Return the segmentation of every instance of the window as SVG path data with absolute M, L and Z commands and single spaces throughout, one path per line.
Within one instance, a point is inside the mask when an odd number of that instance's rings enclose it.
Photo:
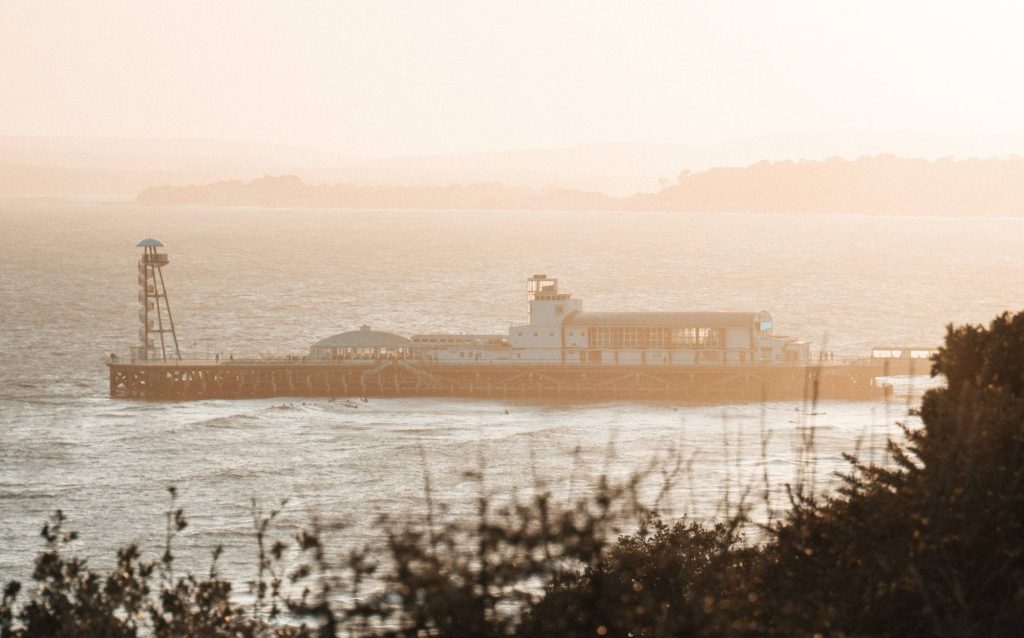
M 671 345 L 674 347 L 683 347 L 692 348 L 697 346 L 697 329 L 693 328 L 673 328 L 671 331 Z
M 698 341 L 701 346 L 705 348 L 722 348 L 724 344 L 724 340 L 723 336 L 724 330 L 720 328 L 700 328 L 698 332 Z
M 662 328 L 650 328 L 647 335 L 648 341 L 648 345 L 652 347 L 664 347 L 668 345 L 669 339 L 669 330 Z
M 639 328 L 621 328 L 621 347 L 637 347 L 641 345 L 640 332 Z
M 564 313 L 564 304 L 556 304 L 554 310 L 554 314 L 557 315 L 563 315 Z
M 590 328 L 590 346 L 597 348 L 607 348 L 614 347 L 614 342 L 612 328 L 604 327 Z
M 724 343 L 724 329 L 720 328 L 688 328 L 675 328 L 671 329 L 671 345 L 674 347 L 719 349 L 723 347 Z

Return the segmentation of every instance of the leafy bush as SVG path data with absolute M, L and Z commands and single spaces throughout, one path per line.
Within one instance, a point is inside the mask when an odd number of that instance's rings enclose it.
M 840 493 L 818 504 L 810 500 L 795 501 L 786 519 L 774 529 L 774 540 L 762 549 L 765 617 L 773 619 L 768 628 L 882 636 L 1024 635 L 1024 384 L 1024 313 L 998 316 L 987 329 L 980 326 L 950 327 L 932 372 L 946 376 L 948 386 L 925 394 L 920 412 L 924 428 L 908 433 L 905 447 L 889 443 L 894 468 L 867 467 L 856 462 Z

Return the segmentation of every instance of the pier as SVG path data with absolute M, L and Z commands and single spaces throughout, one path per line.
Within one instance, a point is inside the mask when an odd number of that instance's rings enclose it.
M 609 400 L 651 400 L 689 403 L 832 399 L 869 400 L 886 398 L 889 389 L 877 380 L 889 372 L 877 363 L 838 363 L 815 366 L 768 366 L 530 365 L 450 365 L 400 359 L 379 361 L 303 362 L 299 356 L 260 360 L 108 361 L 110 394 L 114 398 L 166 401 L 284 397 L 352 398 L 369 397 L 454 397 L 499 399 L 604 401 Z
M 217 355 L 213 360 L 182 357 L 162 271 L 170 262 L 160 241 L 149 237 L 136 245 L 144 250 L 138 262 L 140 341 L 127 357 L 108 359 L 110 397 L 161 401 L 279 397 L 411 397 L 418 396 L 545 400 L 659 400 L 696 403 L 836 399 L 883 399 L 892 391 L 879 377 L 928 373 L 930 350 L 923 348 L 876 347 L 870 358 L 837 362 L 831 354 L 813 359 L 808 341 L 774 334 L 772 316 L 766 312 L 584 312 L 581 300 L 559 290 L 558 280 L 539 273 L 527 279 L 527 324 L 509 326 L 507 334 L 430 333 L 407 337 L 363 327 L 320 339 L 304 355 L 254 356 Z

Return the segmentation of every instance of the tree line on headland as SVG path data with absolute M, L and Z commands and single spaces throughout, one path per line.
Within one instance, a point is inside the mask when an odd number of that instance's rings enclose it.
M 958 160 L 950 158 L 934 160 L 900 158 L 888 154 L 851 160 L 836 158 L 822 160 L 763 162 L 740 168 L 715 168 L 698 172 L 683 171 L 674 184 L 665 183 L 659 192 L 613 197 L 600 193 L 554 187 L 536 188 L 495 183 L 455 184 L 444 186 L 399 186 L 344 183 L 308 184 L 294 176 L 269 176 L 246 182 L 231 180 L 202 185 L 147 187 L 136 199 L 143 204 L 226 206 L 364 208 L 650 211 L 767 213 L 817 213 L 821 212 L 934 215 L 1024 215 L 1024 157 Z
M 787 511 L 761 524 L 767 540 L 752 545 L 742 537 L 750 510 L 741 505 L 722 522 L 662 521 L 655 506 L 643 506 L 634 480 L 617 487 L 603 481 L 592 494 L 573 503 L 561 503 L 542 491 L 529 500 L 498 506 L 481 495 L 476 518 L 454 523 L 443 518 L 426 481 L 425 515 L 419 523 L 382 523 L 383 549 L 332 554 L 321 522 L 283 538 L 275 537 L 274 513 L 253 508 L 256 564 L 248 602 L 240 603 L 216 566 L 221 550 L 215 548 L 208 575 L 174 572 L 174 538 L 190 524 L 171 491 L 165 552 L 157 559 L 145 559 L 133 545 L 120 550 L 115 570 L 95 570 L 66 549 L 73 536 L 59 512 L 43 529 L 44 548 L 36 559 L 31 591 L 9 582 L 0 600 L 0 637 L 71 636 L 445 636 L 449 637 L 738 636 L 1024 636 L 1024 313 L 1002 314 L 986 326 L 950 327 L 932 369 L 946 378 L 946 386 L 926 392 L 920 410 L 922 428 L 907 429 L 904 443 L 890 442 L 891 463 L 878 467 L 852 457 L 839 491 L 820 497 L 793 487 Z

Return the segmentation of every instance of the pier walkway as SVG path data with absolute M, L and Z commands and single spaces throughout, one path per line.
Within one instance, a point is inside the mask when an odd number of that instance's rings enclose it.
M 569 399 L 589 402 L 622 399 L 668 400 L 686 402 L 718 402 L 815 399 L 882 399 L 888 390 L 878 377 L 910 373 L 927 374 L 929 366 L 919 371 L 895 369 L 873 360 L 827 362 L 811 365 L 594 365 L 485 363 L 461 364 L 426 362 L 414 359 L 383 359 L 315 360 L 297 356 L 230 356 L 226 358 L 158 361 L 108 359 L 111 397 L 147 400 L 186 400 L 270 397 L 370 397 L 437 396 L 524 399 Z

